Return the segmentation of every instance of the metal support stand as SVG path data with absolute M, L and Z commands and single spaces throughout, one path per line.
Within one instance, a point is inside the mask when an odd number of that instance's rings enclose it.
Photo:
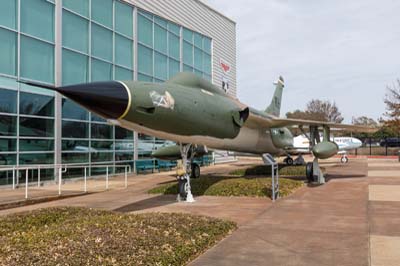
M 272 182 L 272 200 L 273 202 L 277 199 L 279 198 L 279 173 L 278 164 L 274 158 L 269 154 L 263 154 L 262 157 L 264 164 L 268 166 L 269 165 L 271 166 L 271 170 L 272 176 L 271 174 Z
M 186 193 L 186 199 L 182 199 L 181 195 L 179 193 L 176 200 L 180 202 L 180 201 L 184 200 L 189 203 L 191 203 L 195 202 L 195 201 L 191 192 L 190 175 L 191 170 L 190 163 L 190 161 L 194 158 L 190 158 L 190 160 L 188 160 L 188 156 L 189 152 L 193 145 L 189 144 L 180 144 L 180 150 L 182 158 L 182 162 L 183 174 L 177 177 L 178 179 L 185 180 L 187 181 L 185 187 Z M 192 156 L 190 157 L 193 157 L 193 153 L 192 151 Z
M 315 158 L 313 162 L 313 175 L 318 178 L 316 178 L 318 184 L 325 184 L 325 178 L 320 168 L 319 163 L 317 158 Z

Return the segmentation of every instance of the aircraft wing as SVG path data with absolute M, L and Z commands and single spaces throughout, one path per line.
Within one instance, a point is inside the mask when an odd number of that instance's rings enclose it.
M 380 129 L 378 128 L 357 125 L 341 124 L 329 122 L 318 121 L 298 119 L 290 119 L 280 118 L 268 116 L 268 117 L 264 114 L 258 111 L 250 110 L 252 111 L 247 122 L 251 127 L 277 128 L 284 127 L 289 127 L 312 126 L 320 126 L 318 127 L 327 126 L 333 130 L 348 131 L 352 132 L 369 133 L 374 133 Z

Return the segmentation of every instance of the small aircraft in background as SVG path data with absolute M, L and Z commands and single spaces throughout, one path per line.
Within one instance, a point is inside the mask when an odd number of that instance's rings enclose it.
M 302 154 L 307 154 L 311 153 L 310 148 L 310 138 L 306 135 L 303 134 L 293 138 L 294 142 L 295 151 L 290 153 L 291 154 L 284 159 L 285 163 L 289 165 L 298 164 L 303 164 L 304 162 L 301 157 Z M 362 145 L 362 141 L 356 138 L 352 137 L 331 137 L 329 141 L 336 143 L 338 147 L 338 151 L 337 154 L 342 155 L 341 160 L 342 163 L 348 163 L 349 160 L 346 152 L 360 148 Z M 293 159 L 290 155 L 294 154 L 299 155 L 298 159 L 293 160 Z M 321 141 L 323 138 L 321 135 Z

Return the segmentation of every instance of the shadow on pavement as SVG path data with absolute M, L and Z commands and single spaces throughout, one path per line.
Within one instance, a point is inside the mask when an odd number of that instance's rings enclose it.
M 176 195 L 160 195 L 154 197 L 135 202 L 131 204 L 126 205 L 116 209 L 114 209 L 114 211 L 119 212 L 131 212 L 144 210 L 158 207 L 165 206 L 171 204 L 176 203 Z

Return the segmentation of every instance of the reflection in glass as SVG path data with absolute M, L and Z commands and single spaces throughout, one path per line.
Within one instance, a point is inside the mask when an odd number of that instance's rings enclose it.
M 19 156 L 19 164 L 22 165 L 42 164 L 53 164 L 54 162 L 54 153 L 34 154 L 35 153 L 29 154 L 25 154 L 21 153 Z
M 133 140 L 131 141 L 116 141 L 115 146 L 115 150 L 119 150 L 132 151 L 134 150 L 134 144 Z
M 27 93 L 25 92 L 21 92 L 20 95 L 20 113 L 23 114 L 39 116 L 48 116 L 50 117 L 54 116 L 54 97 L 36 94 Z
M 92 141 L 91 143 L 92 151 L 102 151 L 113 150 L 113 141 Z
M 105 124 L 92 124 L 91 127 L 91 137 L 95 139 L 112 139 L 113 137 L 113 127 Z
M 115 161 L 129 161 L 133 160 L 133 152 L 116 152 L 115 157 Z
M 116 126 L 115 129 L 115 139 L 128 139 L 132 140 L 133 138 L 133 131 L 130 131 L 126 129 L 119 127 Z
M 88 163 L 89 159 L 89 154 L 87 153 L 62 153 L 62 163 L 70 164 L 73 163 Z
M 63 140 L 62 143 L 62 150 L 65 151 L 70 151 L 85 152 L 89 151 L 89 141 L 77 140 Z
M 79 122 L 63 121 L 62 124 L 62 137 L 65 138 L 88 138 L 89 133 L 88 132 L 88 123 L 83 122 Z
M 54 149 L 54 140 L 48 140 L 28 139 L 20 139 L 19 143 L 20 151 L 53 151 Z
M 0 135 L 3 136 L 15 136 L 16 134 L 17 117 L 7 116 L 0 115 Z
M 91 153 L 91 162 L 108 162 L 113 161 L 113 153 L 111 152 L 93 152 L 95 153 Z
M 0 152 L 11 152 L 16 151 L 16 139 L 0 139 Z
M 93 113 L 91 113 L 91 121 L 100 122 L 107 122 L 106 120 L 100 117 Z
M 0 165 L 15 165 L 16 163 L 16 154 L 0 154 Z
M 44 137 L 53 137 L 54 135 L 54 120 L 52 119 L 30 118 L 26 117 L 20 117 L 20 136 Z
M 17 91 L 10 90 L 4 89 L 0 89 L 0 112 L 5 113 L 16 113 L 17 109 Z
M 63 99 L 62 102 L 62 118 L 78 120 L 88 120 L 88 118 L 89 112 L 84 109 L 77 104 L 72 101 L 67 99 Z

